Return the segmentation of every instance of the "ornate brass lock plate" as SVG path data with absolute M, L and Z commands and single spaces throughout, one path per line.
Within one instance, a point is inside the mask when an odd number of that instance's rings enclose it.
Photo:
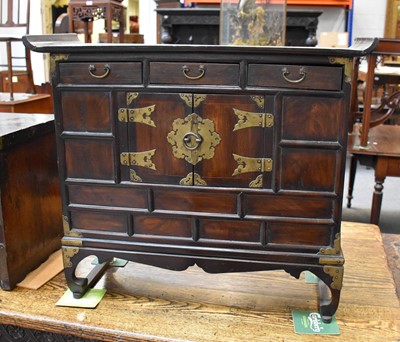
M 215 130 L 214 124 L 211 120 L 202 118 L 194 113 L 182 119 L 176 119 L 173 123 L 173 129 L 167 136 L 168 142 L 172 145 L 173 155 L 179 159 L 184 159 L 190 164 L 195 165 L 204 159 L 210 159 L 214 157 L 215 150 L 216 146 L 220 143 L 221 139 L 219 135 Z

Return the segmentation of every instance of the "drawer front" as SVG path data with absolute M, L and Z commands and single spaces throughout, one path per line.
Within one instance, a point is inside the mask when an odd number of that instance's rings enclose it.
M 142 84 L 142 64 L 138 62 L 128 62 L 124 63 L 110 62 L 111 63 L 103 62 L 89 63 L 61 63 L 59 67 L 60 69 L 60 83 L 89 84 Z
M 239 86 L 239 64 L 206 63 L 189 63 L 153 62 L 150 65 L 150 84 L 160 84 L 205 85 L 213 85 L 217 86 L 221 85 L 230 86 Z
M 254 64 L 249 64 L 248 69 L 248 85 L 251 86 L 306 89 L 327 90 L 340 90 L 342 87 L 342 74 L 343 72 L 341 67 L 326 67 L 312 66 L 290 65 L 276 65 Z

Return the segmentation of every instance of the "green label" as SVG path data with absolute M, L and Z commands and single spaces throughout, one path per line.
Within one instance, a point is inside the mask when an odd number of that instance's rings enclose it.
M 332 317 L 331 323 L 324 323 L 319 313 L 317 312 L 305 311 L 297 310 L 293 310 L 292 313 L 294 324 L 294 329 L 296 333 L 301 334 L 320 334 L 339 335 L 340 332 L 335 316 Z
M 75 299 L 72 292 L 68 289 L 55 305 L 57 306 L 77 307 L 86 308 L 95 308 L 104 296 L 107 290 L 103 289 L 99 289 L 95 288 L 93 289 L 89 289 L 81 299 Z
M 306 283 L 314 284 L 312 283 L 318 283 L 319 279 L 319 278 L 312 273 L 308 271 L 303 272 L 305 273 L 305 279 Z

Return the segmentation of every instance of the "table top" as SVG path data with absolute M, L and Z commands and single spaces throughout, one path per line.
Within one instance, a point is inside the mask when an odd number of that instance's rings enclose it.
M 360 124 L 354 124 L 353 133 L 349 135 L 348 144 L 348 151 L 351 153 L 369 155 L 381 155 L 393 157 L 400 157 L 400 125 L 386 125 L 382 124 L 372 128 L 370 128 L 368 138 L 368 143 L 366 147 L 362 148 L 360 146 L 360 137 L 361 139 L 360 131 L 361 127 Z
M 104 340 L 143 341 L 291 341 L 326 341 L 327 336 L 295 335 L 291 315 L 291 309 L 317 310 L 317 290 L 315 284 L 307 284 L 302 276 L 298 281 L 283 271 L 221 274 L 208 274 L 194 266 L 181 273 L 129 262 L 124 268 L 110 268 L 99 282 L 98 287 L 107 289 L 107 293 L 96 309 L 58 307 L 54 305 L 67 289 L 64 276 L 60 274 L 37 291 L 18 288 L 10 292 L 0 292 L 0 323 L 17 325 L 34 329 L 39 327 L 47 331 L 66 334 L 75 334 L 85 338 Z M 336 316 L 341 333 L 340 337 L 332 337 L 339 341 L 396 341 L 400 339 L 400 306 L 395 291 L 393 276 L 388 266 L 379 229 L 376 225 L 344 222 L 342 226 L 342 247 L 346 260 L 341 301 Z M 82 272 L 89 266 L 82 265 Z
M 7 113 L 5 112 L 0 112 L 0 151 L 6 148 L 8 148 L 20 143 L 49 132 L 54 129 L 54 114 Z

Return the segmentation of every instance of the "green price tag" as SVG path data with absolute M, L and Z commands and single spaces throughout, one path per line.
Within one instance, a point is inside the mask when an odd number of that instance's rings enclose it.
M 305 311 L 297 310 L 293 310 L 292 313 L 294 324 L 294 329 L 296 333 L 301 334 L 316 334 L 335 335 L 339 335 L 340 332 L 335 316 L 332 319 L 331 323 L 324 323 L 319 313 L 317 312 Z
M 305 279 L 306 283 L 313 284 L 318 283 L 319 279 L 319 278 L 312 273 L 308 271 L 303 272 L 305 273 Z

